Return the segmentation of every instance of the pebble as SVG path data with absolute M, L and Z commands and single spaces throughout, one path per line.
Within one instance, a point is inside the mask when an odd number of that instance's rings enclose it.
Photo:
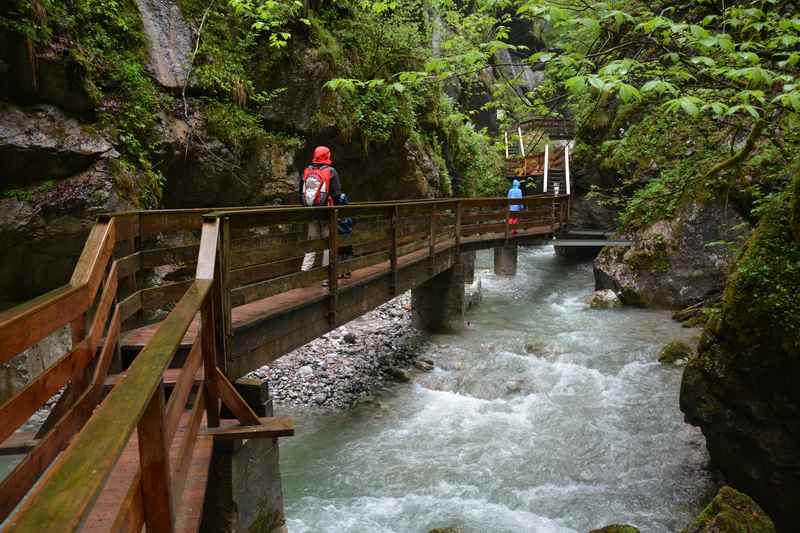
M 423 335 L 411 325 L 410 293 L 406 293 L 347 324 L 280 358 L 271 365 L 254 370 L 251 374 L 269 380 L 271 397 L 276 404 L 291 407 L 310 407 L 328 410 L 348 408 L 385 390 L 386 385 L 393 382 L 406 382 L 412 380 L 412 373 L 405 369 L 412 366 L 432 369 L 435 363 L 429 358 L 420 358 L 417 366 L 415 359 L 427 343 Z

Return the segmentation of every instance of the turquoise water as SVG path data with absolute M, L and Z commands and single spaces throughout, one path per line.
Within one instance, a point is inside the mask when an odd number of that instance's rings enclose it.
M 675 531 L 685 526 L 712 485 L 706 466 L 708 458 L 701 433 L 683 422 L 678 403 L 681 369 L 656 363 L 656 352 L 665 342 L 697 334 L 671 321 L 667 313 L 637 309 L 591 310 L 582 302 L 593 286 L 591 265 L 568 263 L 545 248 L 521 250 L 518 276 L 500 279 L 487 272 L 483 275 L 484 301 L 469 317 L 469 330 L 458 335 L 433 336 L 423 354 L 435 360 L 438 369 L 407 385 L 399 385 L 373 403 L 334 415 L 298 414 L 298 436 L 282 441 L 281 458 L 289 530 L 293 532 L 424 532 L 433 527 L 456 526 L 467 532 L 578 532 L 613 523 L 630 523 L 647 532 Z

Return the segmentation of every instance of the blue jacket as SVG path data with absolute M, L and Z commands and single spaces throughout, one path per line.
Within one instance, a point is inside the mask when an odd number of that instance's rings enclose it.
M 512 186 L 509 190 L 507 195 L 509 199 L 518 199 L 524 197 L 520 188 L 520 182 L 516 179 L 512 181 Z M 521 204 L 512 204 L 510 207 L 510 212 L 516 212 L 521 211 L 523 207 Z

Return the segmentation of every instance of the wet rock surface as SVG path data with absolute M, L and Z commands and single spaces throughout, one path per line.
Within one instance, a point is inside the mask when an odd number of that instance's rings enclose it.
M 585 302 L 593 309 L 608 309 L 621 306 L 621 302 L 614 291 L 609 289 L 605 289 L 594 292 L 586 298 Z
M 426 337 L 411 326 L 410 295 L 407 293 L 391 301 L 277 360 L 272 366 L 265 366 L 249 374 L 269 380 L 271 398 L 277 403 L 293 407 L 316 407 L 332 409 L 349 407 L 391 383 L 411 381 L 415 373 L 430 371 L 433 367 L 432 360 L 415 360 Z
M 0 102 L 0 181 L 3 186 L 22 186 L 41 181 L 63 179 L 83 170 L 102 157 L 110 154 L 113 149 L 111 144 L 101 136 L 84 130 L 77 120 L 70 118 L 57 108 L 49 105 L 39 105 L 27 110 Z
M 165 88 L 176 89 L 182 88 L 185 83 L 189 73 L 189 66 L 194 39 L 194 34 L 184 18 L 177 4 L 169 0 L 136 0 L 136 4 L 141 15 L 143 27 L 149 43 L 150 67 L 157 82 Z
M 723 486 L 713 500 L 683 533 L 736 533 L 740 532 L 759 533 L 774 533 L 776 529 L 771 519 L 752 499 L 728 486 Z
M 605 247 L 594 262 L 596 289 L 613 289 L 625 305 L 665 308 L 680 308 L 692 305 L 722 291 L 729 268 L 735 258 L 735 253 L 727 243 L 741 245 L 749 234 L 749 227 L 735 210 L 720 200 L 713 200 L 704 204 L 691 202 L 681 207 L 676 217 L 670 221 L 659 221 L 631 236 L 632 247 Z

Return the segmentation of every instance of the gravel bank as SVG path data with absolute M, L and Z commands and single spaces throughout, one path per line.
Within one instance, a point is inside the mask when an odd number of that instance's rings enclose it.
M 273 402 L 282 405 L 296 407 L 319 407 L 325 409 L 347 408 L 391 382 L 410 381 L 413 371 L 423 371 L 432 369 L 431 361 L 416 360 L 426 336 L 411 326 L 410 294 L 406 293 L 349 323 L 282 357 L 271 366 L 265 366 L 249 374 L 269 380 Z

